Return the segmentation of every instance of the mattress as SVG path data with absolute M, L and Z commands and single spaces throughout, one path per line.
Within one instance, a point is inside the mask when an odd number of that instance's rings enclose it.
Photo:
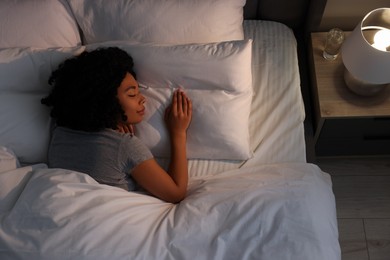
M 246 161 L 208 160 L 189 160 L 189 176 L 200 176 L 208 174 L 214 174 L 228 170 L 257 165 L 285 162 L 306 162 L 306 155 L 303 124 L 305 113 L 301 92 L 296 39 L 291 29 L 283 24 L 277 22 L 253 20 L 244 20 L 244 27 L 245 39 L 253 39 L 252 60 L 252 69 L 254 94 L 251 107 L 249 127 L 251 143 L 251 148 L 254 153 L 252 158 Z M 168 160 L 158 159 L 159 163 L 164 166 L 168 165 Z

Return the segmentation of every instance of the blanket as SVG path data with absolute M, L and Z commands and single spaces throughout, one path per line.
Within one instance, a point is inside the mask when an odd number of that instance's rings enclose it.
M 60 169 L 49 169 L 44 165 L 30 166 L 0 173 L 0 228 L 0 259 L 220 259 L 310 259 L 325 260 L 340 259 L 335 204 L 330 177 L 313 164 L 301 163 L 286 163 L 243 168 L 215 175 L 190 179 L 187 197 L 180 204 L 172 204 L 164 202 L 143 192 L 128 192 L 119 188 L 99 184 L 88 175 L 78 172 Z

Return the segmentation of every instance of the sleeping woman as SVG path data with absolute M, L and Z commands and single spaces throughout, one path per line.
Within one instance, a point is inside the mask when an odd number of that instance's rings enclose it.
M 188 171 L 186 151 L 187 130 L 192 117 L 192 102 L 181 89 L 174 92 L 171 103 L 166 110 L 164 118 L 170 135 L 171 151 L 171 160 L 167 171 L 160 167 L 149 150 L 134 134 L 135 125 L 143 120 L 145 111 L 145 97 L 141 94 L 133 68 L 133 59 L 124 51 L 115 47 L 110 47 L 85 52 L 62 63 L 52 74 L 48 82 L 53 87 L 51 93 L 41 101 L 51 108 L 51 116 L 55 121 L 56 126 L 53 132 L 49 150 L 48 159 L 49 167 L 68 169 L 86 173 L 100 183 L 119 187 L 129 191 L 135 190 L 138 185 L 157 197 L 168 202 L 176 203 L 185 198 L 188 179 Z

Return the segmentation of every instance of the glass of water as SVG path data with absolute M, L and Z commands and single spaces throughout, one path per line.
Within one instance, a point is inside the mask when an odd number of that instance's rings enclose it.
M 333 28 L 327 33 L 323 53 L 323 57 L 328 60 L 335 60 L 337 57 L 340 51 L 341 46 L 344 40 L 344 33 L 341 29 L 337 28 Z

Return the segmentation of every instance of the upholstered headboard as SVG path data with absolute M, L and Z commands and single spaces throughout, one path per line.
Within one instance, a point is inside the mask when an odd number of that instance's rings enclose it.
M 307 32 L 313 31 L 320 23 L 327 0 L 247 0 L 244 10 L 244 19 L 269 20 L 283 23 L 295 30 L 301 30 Z

